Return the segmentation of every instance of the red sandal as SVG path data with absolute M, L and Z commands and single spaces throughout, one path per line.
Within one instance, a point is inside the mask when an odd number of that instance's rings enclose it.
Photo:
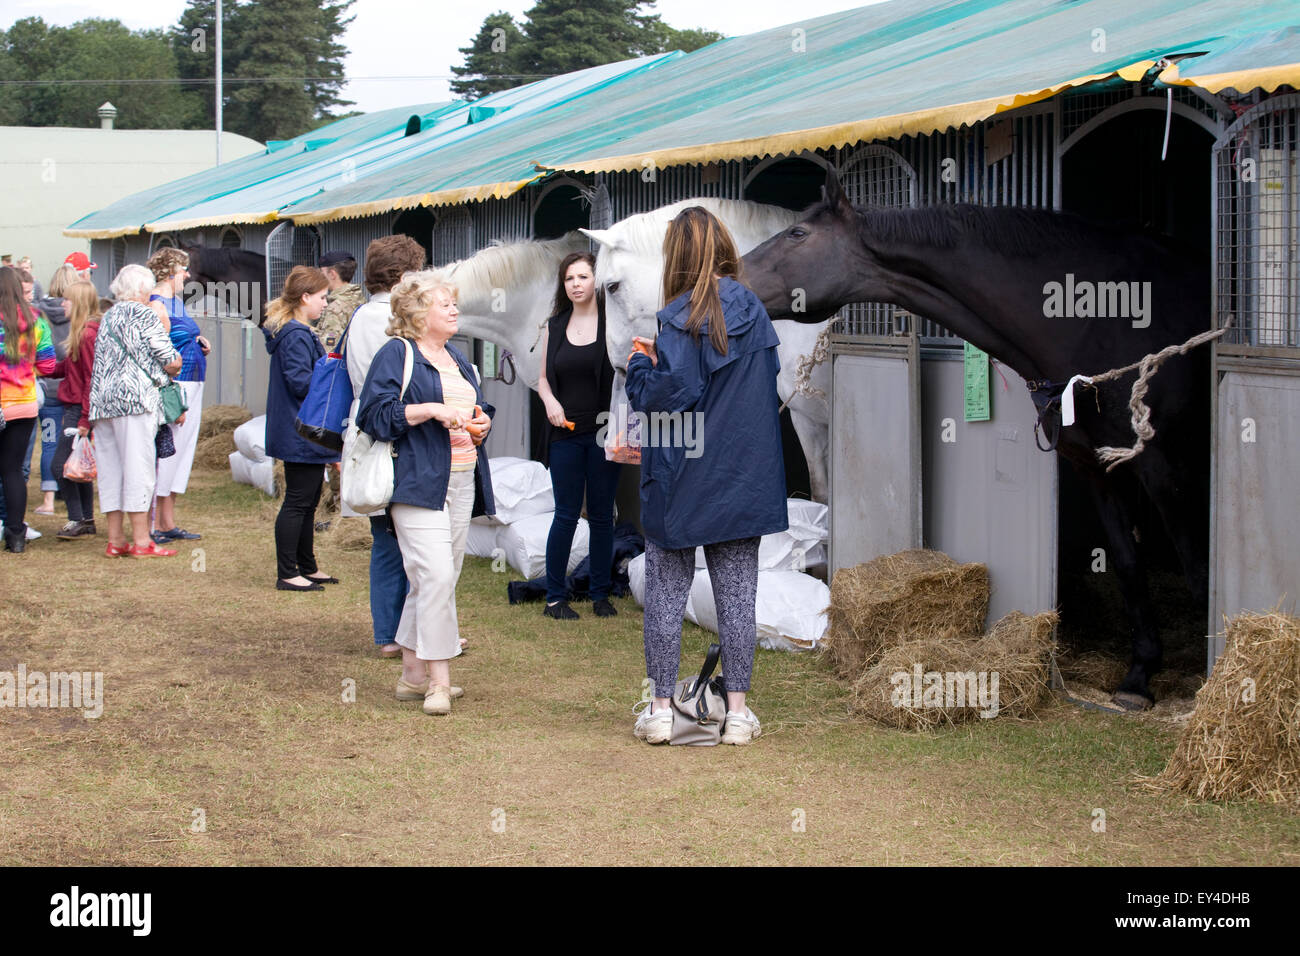
M 177 555 L 177 550 L 158 547 L 155 543 L 151 542 L 147 547 L 141 547 L 134 544 L 129 546 L 128 553 L 130 557 L 138 558 L 143 557 L 169 557 Z
M 120 547 L 113 545 L 110 540 L 106 548 L 105 556 L 110 557 L 130 556 L 131 545 L 129 544 Z

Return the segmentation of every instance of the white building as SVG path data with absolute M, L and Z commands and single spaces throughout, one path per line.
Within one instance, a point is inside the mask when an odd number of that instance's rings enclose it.
M 80 251 L 90 254 L 90 240 L 67 238 L 62 234 L 68 223 L 130 195 L 215 166 L 216 138 L 211 130 L 135 130 L 46 127 L 0 127 L 0 177 L 6 198 L 0 206 L 0 254 L 12 255 L 14 264 L 23 256 L 31 256 L 35 279 L 44 286 L 69 253 Z M 225 132 L 222 141 L 223 162 L 263 150 L 263 145 L 247 137 Z

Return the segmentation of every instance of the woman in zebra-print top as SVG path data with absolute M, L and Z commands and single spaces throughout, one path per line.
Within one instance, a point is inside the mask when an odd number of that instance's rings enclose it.
M 108 536 L 106 555 L 140 557 L 175 556 L 176 550 L 158 547 L 149 536 L 148 511 L 153 497 L 156 472 L 155 437 L 163 419 L 159 389 L 181 370 L 182 360 L 171 343 L 166 326 L 146 303 L 154 285 L 153 274 L 141 265 L 126 265 L 114 280 L 111 289 L 118 302 L 101 317 L 90 387 L 90 416 L 95 442 L 101 510 L 107 514 Z M 129 515 L 132 541 L 125 539 L 123 512 Z

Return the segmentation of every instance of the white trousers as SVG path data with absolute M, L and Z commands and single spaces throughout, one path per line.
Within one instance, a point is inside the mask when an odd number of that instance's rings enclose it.
M 181 389 L 188 407 L 183 425 L 171 424 L 176 453 L 157 462 L 157 480 L 156 495 L 160 497 L 185 493 L 192 468 L 198 437 L 202 410 L 203 382 L 177 382 Z
M 152 412 L 97 420 L 92 423 L 101 511 L 106 513 L 118 511 L 142 513 L 149 511 L 155 485 L 157 415 Z
M 451 472 L 445 506 L 439 510 L 403 504 L 392 504 L 391 513 L 409 585 L 396 636 L 397 644 L 415 651 L 420 660 L 447 660 L 460 654 L 455 589 L 462 566 L 475 494 L 474 471 Z

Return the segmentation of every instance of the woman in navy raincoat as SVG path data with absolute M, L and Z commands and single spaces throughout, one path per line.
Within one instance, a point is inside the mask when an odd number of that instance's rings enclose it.
M 755 603 L 760 536 L 788 528 L 785 479 L 776 381 L 778 337 L 760 300 L 739 281 L 740 261 L 730 234 L 716 218 L 701 207 L 689 207 L 671 222 L 665 239 L 664 302 L 657 342 L 636 339 L 648 354 L 634 353 L 628 360 L 627 391 L 632 409 L 647 416 L 642 450 L 641 515 L 646 538 L 645 649 L 648 676 L 654 683 L 654 700 L 639 716 L 633 733 L 650 743 L 666 743 L 672 731 L 670 701 L 677 675 L 683 613 L 693 577 L 695 547 L 703 545 L 717 609 L 728 707 L 722 742 L 745 745 L 760 734 L 759 720 L 745 704 L 756 641 Z

